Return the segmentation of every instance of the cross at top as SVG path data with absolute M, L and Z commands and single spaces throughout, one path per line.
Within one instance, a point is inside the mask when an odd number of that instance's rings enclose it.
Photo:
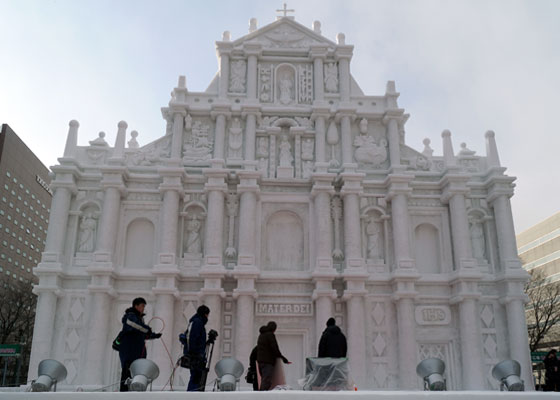
M 282 12 L 284 13 L 283 17 L 287 17 L 287 13 L 290 12 L 295 12 L 295 10 L 293 9 L 287 9 L 287 5 L 285 2 L 283 5 L 283 9 L 277 9 L 276 12 Z

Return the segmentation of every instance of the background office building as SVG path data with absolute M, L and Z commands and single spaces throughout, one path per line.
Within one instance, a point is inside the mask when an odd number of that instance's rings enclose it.
M 1 128 L 0 141 L 0 295 L 2 299 L 0 309 L 0 355 L 14 350 L 6 349 L 6 345 L 21 344 L 21 358 L 0 356 L 0 385 L 14 385 L 26 381 L 35 308 L 36 297 L 32 292 L 32 284 L 37 283 L 37 279 L 33 274 L 33 269 L 38 263 L 45 244 L 52 193 L 48 187 L 49 177 L 49 170 L 34 154 L 7 124 L 3 124 Z
M 521 233 L 517 236 L 518 252 L 524 268 L 528 271 L 542 271 L 543 274 L 548 277 L 550 282 L 555 282 L 560 280 L 560 212 L 559 212 Z

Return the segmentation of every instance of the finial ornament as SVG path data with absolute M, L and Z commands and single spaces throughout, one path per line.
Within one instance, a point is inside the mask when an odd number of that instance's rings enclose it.
M 287 9 L 287 4 L 285 3 L 283 3 L 283 9 L 277 9 L 276 12 L 283 12 L 284 15 L 278 17 L 288 17 L 287 13 L 290 12 L 295 12 L 295 10 L 293 9 Z

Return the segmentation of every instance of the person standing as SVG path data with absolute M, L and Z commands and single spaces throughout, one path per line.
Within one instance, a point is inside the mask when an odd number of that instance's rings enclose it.
M 120 336 L 119 358 L 120 358 L 122 370 L 121 374 L 120 391 L 124 392 L 128 391 L 128 387 L 125 383 L 127 379 L 131 377 L 130 369 L 130 365 L 137 359 L 146 357 L 146 353 L 145 340 L 161 338 L 162 333 L 153 333 L 151 328 L 144 323 L 144 313 L 146 302 L 145 298 L 138 297 L 133 300 L 131 307 L 126 310 L 122 320 L 123 327 Z
M 557 352 L 554 348 L 547 353 L 544 359 L 545 369 L 545 391 L 560 391 L 560 381 L 559 361 L 557 358 Z
M 281 358 L 285 364 L 290 364 L 287 358 L 283 356 L 280 350 L 274 333 L 276 332 L 277 325 L 274 321 L 270 321 L 267 325 L 261 327 L 259 331 L 260 333 L 257 343 L 257 359 L 259 371 L 261 376 L 260 391 L 267 391 L 272 389 L 272 383 L 274 374 L 275 364 L 278 358 Z
M 188 337 L 188 341 L 184 348 L 184 353 L 189 355 L 191 359 L 190 375 L 190 379 L 188 384 L 187 391 L 201 391 L 201 380 L 206 364 L 206 346 L 207 342 L 206 337 L 206 331 L 205 326 L 208 321 L 210 310 L 206 305 L 199 306 L 195 315 L 189 320 Z
M 249 367 L 247 371 L 247 377 L 246 375 L 247 383 L 251 383 L 253 387 L 253 391 L 258 391 L 259 389 L 256 363 L 257 361 L 257 346 L 255 346 L 251 352 L 250 354 L 249 363 Z
M 326 328 L 323 332 L 319 342 L 318 357 L 322 357 L 339 358 L 346 357 L 347 353 L 347 341 L 345 336 L 336 324 L 335 319 L 331 317 L 328 320 L 326 324 Z

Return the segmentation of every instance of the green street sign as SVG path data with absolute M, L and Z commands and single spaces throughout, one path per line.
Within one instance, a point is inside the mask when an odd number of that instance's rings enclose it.
M 19 344 L 0 344 L 0 357 L 19 357 L 21 354 L 21 345 Z
M 543 361 L 544 358 L 548 352 L 542 351 L 537 351 L 535 352 L 531 352 L 531 361 L 534 362 L 539 362 Z

